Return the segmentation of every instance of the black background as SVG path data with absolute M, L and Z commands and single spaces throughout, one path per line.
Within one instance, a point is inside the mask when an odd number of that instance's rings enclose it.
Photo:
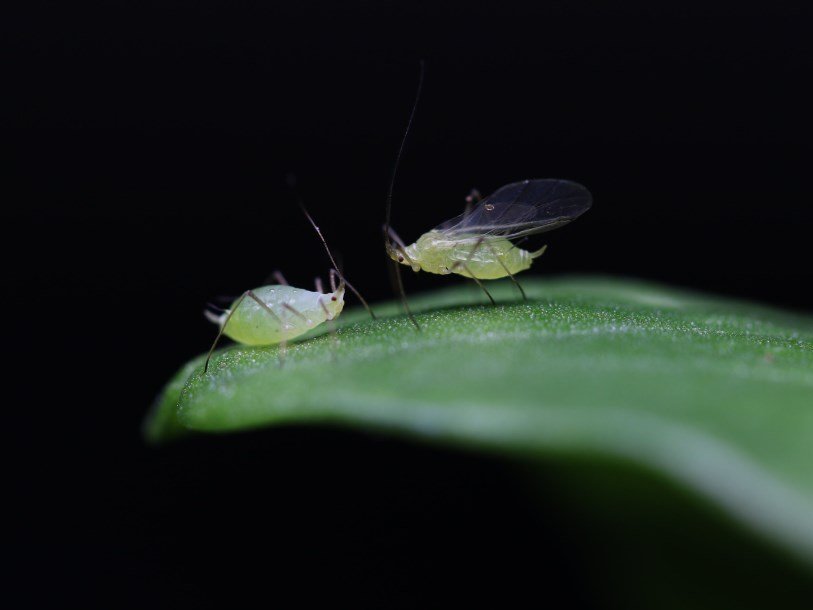
M 327 260 L 286 190 L 285 173 L 296 172 L 305 199 L 355 284 L 372 300 L 391 297 L 379 231 L 388 179 L 416 86 L 419 59 L 428 62 L 424 93 L 397 182 L 393 223 L 407 240 L 462 210 L 464 194 L 474 186 L 485 192 L 522 178 L 560 177 L 582 182 L 594 192 L 595 207 L 575 224 L 549 236 L 550 249 L 532 273 L 592 272 L 640 277 L 810 311 L 811 251 L 811 19 L 803 3 L 512 3 L 360 2 L 164 2 L 29 5 L 29 13 L 3 21 L 2 100 L 0 159 L 7 353 L 16 366 L 6 371 L 17 391 L 8 406 L 9 496 L 18 512 L 9 537 L 25 601 L 72 600 L 87 607 L 222 606 L 233 596 L 261 592 L 270 602 L 292 592 L 303 600 L 331 595 L 391 606 L 430 603 L 437 587 L 463 600 L 540 590 L 590 605 L 597 600 L 553 508 L 543 516 L 531 509 L 509 464 L 347 432 L 295 428 L 193 441 L 158 450 L 143 446 L 138 427 L 155 393 L 182 362 L 207 348 L 214 330 L 199 314 L 205 301 L 258 285 L 275 268 L 303 287 L 328 271 Z M 457 280 L 408 274 L 409 291 L 429 289 Z M 518 559 L 523 548 L 543 557 L 531 567 Z

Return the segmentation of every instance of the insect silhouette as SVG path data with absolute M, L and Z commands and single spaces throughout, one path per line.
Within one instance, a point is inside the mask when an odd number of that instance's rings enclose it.
M 299 205 L 324 246 L 332 266 L 329 273 L 330 291 L 325 293 L 321 278 L 315 280 L 316 291 L 291 287 L 279 270 L 271 274 L 278 284 L 262 286 L 245 292 L 232 303 L 231 307 L 217 314 L 209 311 L 203 312 L 207 319 L 221 327 L 207 355 L 204 367 L 204 373 L 208 371 L 209 362 L 220 339 L 224 335 L 241 344 L 256 346 L 281 344 L 280 361 L 282 363 L 288 341 L 325 322 L 332 324 L 334 319 L 343 311 L 345 287 L 349 288 L 361 302 L 372 318 L 376 317 L 365 299 L 346 279 L 340 271 L 320 229 L 300 200 Z
M 396 285 L 409 318 L 415 326 L 419 327 L 407 304 L 400 271 L 400 264 L 411 267 L 415 272 L 422 271 L 438 274 L 456 274 L 473 279 L 482 289 L 493 305 L 495 301 L 481 281 L 509 277 L 525 299 L 526 294 L 514 275 L 529 268 L 534 260 L 544 253 L 546 246 L 532 252 L 519 248 L 519 244 L 530 236 L 560 228 L 577 218 L 592 206 L 592 197 L 589 191 L 581 185 L 567 180 L 549 179 L 526 180 L 509 184 L 500 188 L 483 200 L 475 189 L 466 199 L 468 205 L 462 214 L 443 223 L 421 236 L 412 245 L 406 245 L 390 225 L 392 198 L 396 173 L 415 114 L 423 82 L 424 67 L 422 62 L 418 89 L 407 126 L 396 159 L 387 199 L 384 232 L 386 252 L 395 263 Z

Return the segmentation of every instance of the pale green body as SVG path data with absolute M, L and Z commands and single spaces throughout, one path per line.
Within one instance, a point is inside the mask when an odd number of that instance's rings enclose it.
M 222 333 L 239 343 L 250 345 L 271 345 L 290 340 L 325 322 L 333 319 L 340 314 L 343 308 L 344 286 L 340 286 L 335 292 L 324 294 L 283 285 L 269 285 L 252 290 L 277 316 L 279 320 L 272 315 L 253 299 L 245 296 L 230 318 Z M 210 316 L 211 320 L 222 325 L 226 320 L 229 310 L 220 316 Z M 298 312 L 291 311 L 284 303 Z M 237 304 L 236 300 L 232 308 Z
M 532 253 L 517 247 L 507 239 L 500 237 L 488 237 L 478 245 L 478 236 L 462 236 L 448 237 L 444 233 L 433 230 L 423 235 L 413 244 L 406 247 L 407 258 L 401 262 L 412 267 L 416 272 L 421 270 L 437 274 L 446 274 L 455 273 L 463 276 L 486 280 L 497 279 L 516 274 L 529 268 L 534 258 L 538 257 L 545 249 Z

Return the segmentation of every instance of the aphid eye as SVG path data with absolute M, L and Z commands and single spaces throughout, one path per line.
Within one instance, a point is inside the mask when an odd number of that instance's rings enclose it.
M 404 260 L 403 256 L 399 256 L 398 259 L 399 262 L 403 262 Z
M 337 297 L 336 296 L 332 296 L 331 299 L 331 301 L 337 301 Z

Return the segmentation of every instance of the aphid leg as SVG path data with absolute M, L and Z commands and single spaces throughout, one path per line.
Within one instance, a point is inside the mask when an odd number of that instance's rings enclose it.
M 521 285 L 515 277 L 505 265 L 502 260 L 494 249 L 490 244 L 484 242 L 487 248 L 488 247 L 494 256 L 497 261 L 520 292 L 522 296 L 523 300 L 527 301 L 527 296 L 524 290 Z
M 526 236 L 511 244 L 511 249 L 513 249 L 517 248 L 523 243 L 529 240 L 531 238 L 527 236 Z
M 284 326 L 281 318 L 251 290 L 243 293 L 228 314 L 226 318 L 223 322 L 213 343 L 207 355 L 204 367 L 204 373 L 208 372 L 208 366 L 212 355 L 228 323 L 235 312 L 242 304 L 246 298 L 250 298 L 254 300 L 278 322 L 281 328 Z M 282 350 L 284 351 L 286 342 L 282 342 Z
M 256 302 L 280 324 L 281 328 L 284 328 L 284 323 L 280 316 L 275 312 L 264 302 L 251 290 L 249 290 L 243 295 L 249 297 Z
M 244 301 L 247 296 L 249 291 L 245 291 L 239 298 L 232 309 L 228 313 L 222 324 L 221 324 L 215 339 L 207 355 L 204 366 L 204 375 L 208 370 L 208 366 L 212 355 L 223 333 L 226 326 L 234 313 Z
M 303 321 L 308 322 L 308 318 L 288 303 L 284 303 L 283 302 L 282 307 L 293 313 L 298 317 L 303 320 Z
M 338 348 L 339 342 L 337 333 L 336 324 L 334 318 L 330 314 L 324 302 L 319 297 L 318 301 L 325 314 L 327 322 L 329 326 L 329 330 L 333 340 L 334 348 L 332 354 L 332 358 L 335 359 Z
M 300 312 L 298 310 L 288 303 L 282 303 L 282 307 L 286 309 L 307 323 L 310 322 L 306 316 Z M 281 349 L 285 352 L 287 352 L 287 344 L 282 344 Z M 282 367 L 284 358 L 280 362 L 280 367 Z
M 485 293 L 489 299 L 492 305 L 496 305 L 496 303 L 492 296 L 479 279 L 475 277 L 475 276 L 468 266 L 477 250 L 485 241 L 485 236 L 481 235 L 477 240 L 471 250 L 465 262 L 461 261 L 454 263 L 450 271 L 453 271 L 461 265 L 468 274 L 470 278 L 474 280 Z
M 249 290 L 243 295 L 252 299 L 256 302 L 279 323 L 281 330 L 285 329 L 287 325 L 283 322 L 282 318 L 257 296 L 253 291 Z M 287 351 L 287 340 L 284 340 L 279 343 L 279 366 L 282 367 L 284 363 Z
M 415 326 L 416 330 L 420 331 L 421 329 L 408 304 L 402 277 L 400 265 L 391 260 L 395 273 L 397 287 L 404 308 L 411 323 Z
M 267 285 L 273 283 L 281 285 L 288 285 L 287 281 L 279 270 L 276 270 L 266 276 L 263 281 L 263 285 Z
M 283 321 L 281 317 L 277 314 L 252 291 L 247 291 L 247 296 L 259 304 L 264 310 L 275 318 L 280 325 L 280 329 L 284 330 L 287 325 Z M 279 345 L 279 363 L 280 369 L 284 364 L 285 359 L 287 352 L 287 340 L 282 340 Z
M 323 284 L 322 279 L 321 277 L 316 277 L 314 281 L 315 287 L 317 292 L 321 294 L 324 294 L 324 288 Z
M 287 310 L 291 312 L 308 324 L 309 322 L 308 318 L 291 305 L 288 303 L 282 303 L 282 307 Z M 287 343 L 281 343 L 281 350 L 280 367 L 282 367 L 284 362 L 284 356 L 287 352 Z
M 394 261 L 388 256 L 394 284 L 397 291 L 403 307 L 409 319 L 419 332 L 421 329 L 408 304 L 399 263 Z M 399 261 L 406 260 L 412 265 L 412 260 L 408 257 L 404 243 L 397 234 L 391 227 L 384 225 L 384 236 L 385 242 L 388 252 L 392 250 L 401 253 L 398 255 Z M 397 246 L 393 246 L 390 239 L 394 240 Z
M 402 306 L 409 319 L 418 331 L 421 330 L 410 309 L 407 300 L 405 292 L 399 263 L 395 262 L 389 254 L 386 259 L 389 273 L 391 286 L 393 290 L 398 296 Z M 398 247 L 392 245 L 385 229 L 384 234 L 385 243 L 388 253 L 392 250 L 393 254 L 398 252 Z
M 450 270 L 453 271 L 459 267 L 463 267 L 466 272 L 468 273 L 470 278 L 475 281 L 477 285 L 481 288 L 486 295 L 490 301 L 492 305 L 496 305 L 495 300 L 479 279 L 475 277 L 473 273 L 465 262 L 461 261 L 456 261 L 452 266 Z

